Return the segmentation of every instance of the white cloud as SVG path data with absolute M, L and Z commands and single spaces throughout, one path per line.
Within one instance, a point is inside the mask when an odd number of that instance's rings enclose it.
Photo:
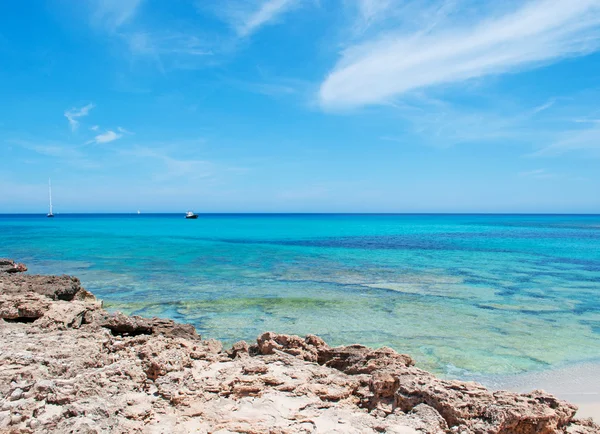
M 89 128 L 91 129 L 89 130 L 93 131 L 97 131 L 99 130 L 99 126 L 97 125 L 95 125 Z
M 87 143 L 92 143 L 101 144 L 108 143 L 116 140 L 122 137 L 124 135 L 121 133 L 117 133 L 113 131 L 109 130 L 96 136 L 95 137 L 92 141 L 91 141 Z
M 100 23 L 110 30 L 115 30 L 133 18 L 142 0 L 96 0 L 95 5 L 95 9 L 93 15 L 93 19 L 96 23 Z
M 298 4 L 300 0 L 261 0 L 253 3 L 237 0 L 229 0 L 231 1 L 219 3 L 218 8 L 215 8 L 215 13 L 220 16 L 232 26 L 240 37 L 244 37 L 249 36 L 265 25 L 273 23 L 278 18 Z M 200 8 L 204 7 L 201 4 Z
M 75 131 L 79 125 L 78 118 L 87 116 L 90 110 L 95 107 L 94 104 L 91 103 L 79 109 L 73 108 L 69 110 L 65 111 L 64 115 L 68 120 L 72 131 Z
M 128 135 L 134 134 L 133 132 L 129 131 L 124 128 L 120 127 L 118 127 L 117 130 L 121 133 L 126 134 L 130 134 Z
M 121 138 L 125 135 L 130 135 L 135 134 L 121 127 L 117 127 L 117 132 L 112 130 L 108 130 L 95 136 L 93 139 L 86 142 L 84 146 L 95 143 L 96 144 L 103 144 L 112 142 Z M 97 128 L 91 128 L 96 132 L 99 128 L 98 126 L 94 126 Z
M 296 3 L 295 0 L 265 0 L 256 11 L 249 16 L 247 18 L 238 28 L 238 33 L 242 36 L 250 35 L 262 26 L 270 22 L 288 10 Z
M 319 99 L 324 108 L 347 108 L 384 103 L 397 96 L 415 89 L 457 82 L 493 74 L 505 73 L 556 61 L 569 56 L 583 55 L 597 50 L 600 46 L 600 2 L 596 0 L 531 0 L 517 10 L 498 16 L 487 15 L 473 24 L 458 23 L 434 26 L 417 32 L 408 33 L 400 29 L 350 47 L 344 51 L 342 58 L 320 86 Z
M 578 151 L 582 151 L 600 156 L 600 125 L 594 124 L 590 128 L 578 130 L 567 131 L 561 134 L 561 138 L 533 153 L 528 155 L 534 157 L 549 157 L 562 155 L 569 152 Z
M 358 16 L 357 30 L 363 30 L 380 20 L 385 18 L 387 14 L 394 4 L 394 0 L 358 0 L 357 4 L 358 8 L 359 18 Z
M 550 108 L 555 104 L 555 101 L 554 100 L 550 100 L 550 101 L 536 107 L 532 110 L 532 114 L 536 114 L 549 109 Z
M 580 119 L 576 119 L 575 122 L 578 123 L 585 123 L 596 124 L 600 124 L 600 119 L 590 119 L 582 118 Z

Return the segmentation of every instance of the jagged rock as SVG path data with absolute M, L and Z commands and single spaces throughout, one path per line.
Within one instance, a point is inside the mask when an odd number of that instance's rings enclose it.
M 27 267 L 21 263 L 17 263 L 13 260 L 4 258 L 0 258 L 0 273 L 18 273 L 27 271 Z
M 81 287 L 81 283 L 79 279 L 75 277 L 65 275 L 61 276 L 19 275 L 14 275 L 0 274 L 0 288 L 4 294 L 22 294 L 28 292 L 34 292 L 54 300 L 73 301 L 71 300 L 90 301 L 95 300 L 95 297 L 88 291 Z
M 414 361 L 410 356 L 403 354 L 399 354 L 392 349 L 385 347 L 375 350 L 359 345 L 350 345 L 350 346 L 331 348 L 324 348 L 320 351 L 318 362 L 325 365 L 342 371 L 349 374 L 367 374 L 382 370 L 391 371 L 414 365 Z
M 227 353 L 228 354 L 230 358 L 234 358 L 249 355 L 249 345 L 244 341 L 241 341 L 234 343 L 232 347 Z
M 328 347 L 322 339 L 313 335 L 309 335 L 304 339 L 298 336 L 279 334 L 271 332 L 265 332 L 257 338 L 257 350 L 259 354 L 268 355 L 273 354 L 277 351 L 281 351 L 291 355 L 299 357 L 304 360 L 312 362 L 317 362 L 321 350 Z
M 565 432 L 569 434 L 598 434 L 600 431 L 600 427 L 594 423 L 592 419 L 586 419 L 582 420 L 574 420 L 570 423 Z
M 389 348 L 384 347 L 376 350 L 360 345 L 354 345 L 331 348 L 320 338 L 311 334 L 303 338 L 296 336 L 265 332 L 257 338 L 257 344 L 256 349 L 259 354 L 268 355 L 280 351 L 300 358 L 307 361 L 314 362 L 334 368 L 349 374 L 369 373 L 383 369 L 395 369 L 415 365 L 413 360 L 409 355 L 400 354 Z
M 475 383 L 442 380 L 415 367 L 413 359 L 388 348 L 375 350 L 359 345 L 332 348 L 316 336 L 299 337 L 268 332 L 259 336 L 254 346 L 241 341 L 225 352 L 218 341 L 200 339 L 192 326 L 157 318 L 150 319 L 105 312 L 98 301 L 72 277 L 34 276 L 0 273 L 0 329 L 0 431 L 36 433 L 172 432 L 323 433 L 386 433 L 405 434 L 428 433 L 496 434 L 562 433 L 581 434 L 600 433 L 600 427 L 590 421 L 574 421 L 575 407 L 541 391 L 519 394 L 501 391 L 492 392 Z
M 102 311 L 95 318 L 87 321 L 96 323 L 100 326 L 108 329 L 115 335 L 127 336 L 148 335 L 161 335 L 174 338 L 184 338 L 194 340 L 199 340 L 201 336 L 198 336 L 194 327 L 187 324 L 180 324 L 168 319 L 156 318 L 145 318 L 137 316 L 128 316 L 119 312 L 112 314 Z
M 398 387 L 395 393 L 395 406 L 407 413 L 420 404 L 425 404 L 437 410 L 449 426 L 465 426 L 474 432 L 506 434 L 553 433 L 565 427 L 572 419 L 576 411 L 576 407 L 541 391 L 535 391 L 529 394 L 519 394 L 503 391 L 494 393 L 475 383 L 442 380 L 424 371 L 414 368 L 410 368 L 398 373 Z
M 30 323 L 35 321 L 42 317 L 50 308 L 52 301 L 36 293 L 26 293 L 21 295 L 11 294 L 5 295 L 3 290 L 0 297 L 0 317 L 6 321 L 17 322 Z

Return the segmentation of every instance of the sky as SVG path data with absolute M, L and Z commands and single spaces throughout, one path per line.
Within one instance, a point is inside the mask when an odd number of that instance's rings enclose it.
M 261 212 L 397 212 L 600 213 L 600 0 L 507 0 L 503 2 L 472 0 L 60 0 L 0 1 L 0 213 L 44 213 L 48 206 L 48 179 L 52 180 L 54 213 L 85 212 Z

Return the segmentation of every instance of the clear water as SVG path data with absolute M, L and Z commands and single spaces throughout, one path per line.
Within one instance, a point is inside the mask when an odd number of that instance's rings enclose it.
M 25 262 L 34 273 L 67 273 L 79 276 L 86 287 L 102 298 L 109 309 L 149 316 L 164 316 L 195 325 L 201 334 L 231 343 L 240 339 L 253 340 L 263 331 L 320 335 L 332 344 L 362 343 L 371 346 L 386 345 L 414 356 L 421 367 L 451 376 L 502 375 L 543 370 L 579 362 L 600 360 L 600 216 L 474 215 L 201 215 L 198 220 L 185 220 L 182 215 L 58 215 L 52 220 L 44 216 L 0 215 L 0 255 Z

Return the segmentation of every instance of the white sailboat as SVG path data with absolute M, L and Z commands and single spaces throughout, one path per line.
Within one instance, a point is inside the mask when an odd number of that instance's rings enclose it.
M 51 181 L 49 178 L 49 212 L 47 215 L 47 217 L 54 217 L 54 215 L 52 209 L 52 198 L 51 185 Z

